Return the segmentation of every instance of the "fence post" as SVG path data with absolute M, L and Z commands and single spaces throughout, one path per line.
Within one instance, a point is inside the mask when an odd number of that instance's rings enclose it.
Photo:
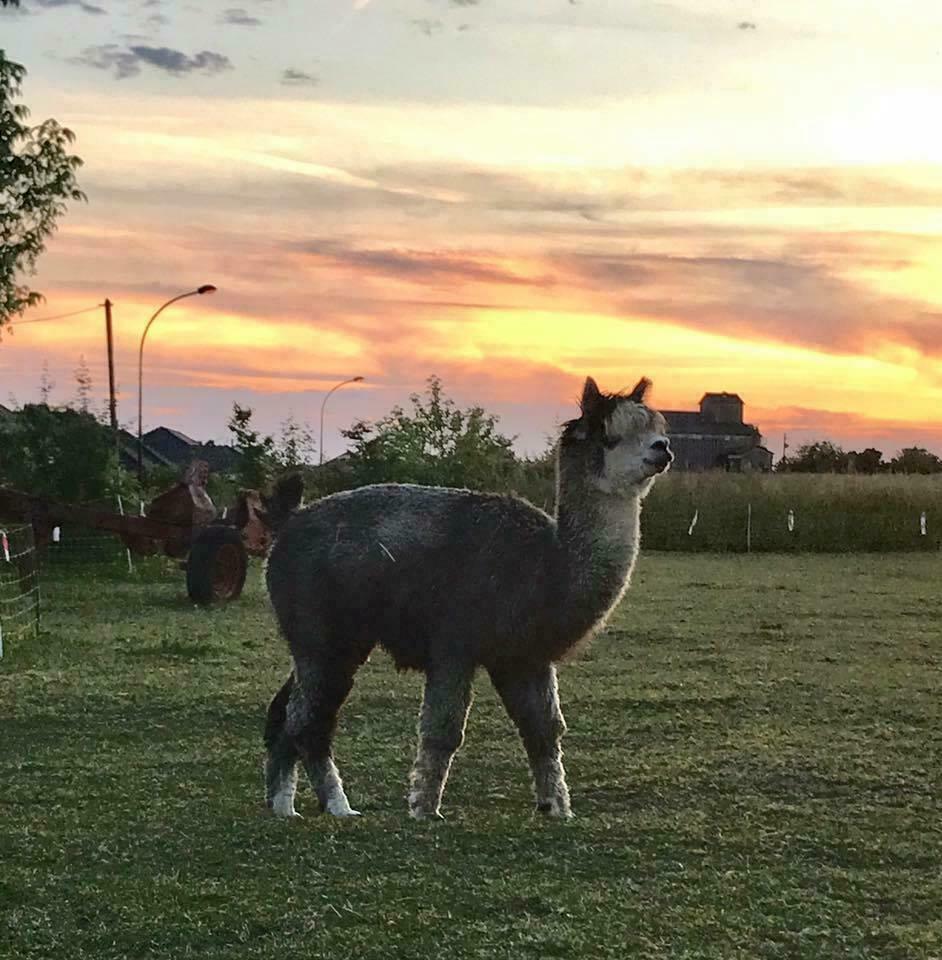
M 126 548 L 126 553 L 128 565 L 128 570 L 129 574 L 133 574 L 134 570 L 130 548 Z M 123 516 L 125 515 L 122 498 L 120 494 L 117 494 L 117 501 L 120 515 Z
M 752 535 L 752 506 L 749 502 L 747 509 L 747 553 L 751 553 Z

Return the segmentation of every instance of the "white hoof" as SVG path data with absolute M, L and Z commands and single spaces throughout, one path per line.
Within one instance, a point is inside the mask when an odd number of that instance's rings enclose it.
M 326 804 L 325 812 L 334 817 L 356 817 L 361 816 L 361 813 L 351 808 L 347 799 L 341 800 L 331 800 Z

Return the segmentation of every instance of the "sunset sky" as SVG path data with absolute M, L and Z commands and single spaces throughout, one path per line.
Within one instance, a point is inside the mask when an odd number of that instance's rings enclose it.
M 256 408 L 259 425 L 273 432 L 289 412 L 316 425 L 323 389 L 354 374 L 367 379 L 330 400 L 327 455 L 343 450 L 338 428 L 385 412 L 438 373 L 455 399 L 495 410 L 523 452 L 540 450 L 555 423 L 569 416 L 585 374 L 612 390 L 652 377 L 655 406 L 693 410 L 705 390 L 738 391 L 771 450 L 826 437 L 852 448 L 942 447 L 942 6 L 936 0 L 878 3 L 861 0 L 320 0 L 245 0 L 244 5 L 163 0 L 23 0 L 21 11 L 0 10 L 0 48 L 29 69 L 23 97 L 37 122 L 52 115 L 75 131 L 88 204 L 71 206 L 33 281 L 48 299 L 25 320 L 114 302 L 122 421 L 136 419 L 137 340 L 150 313 L 167 298 L 205 282 L 219 286 L 214 297 L 189 299 L 162 314 L 148 337 L 145 359 L 145 428 L 165 423 L 200 439 L 224 440 L 232 401 Z M 56 402 L 69 399 L 80 354 L 92 370 L 98 404 L 107 384 L 101 311 L 55 322 L 23 324 L 0 341 L 0 402 L 36 400 L 42 362 L 48 361 Z

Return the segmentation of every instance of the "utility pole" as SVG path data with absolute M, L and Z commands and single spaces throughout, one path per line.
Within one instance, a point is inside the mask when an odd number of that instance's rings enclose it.
M 117 438 L 118 425 L 116 410 L 115 376 L 114 371 L 114 352 L 112 318 L 112 302 L 107 297 L 104 302 L 106 325 L 109 383 L 109 407 L 111 427 Z
M 116 403 L 116 398 L 114 364 L 114 353 L 112 315 L 112 302 L 107 297 L 104 302 L 106 326 L 109 382 L 109 409 L 111 426 L 115 448 L 116 462 L 120 466 L 120 450 Z

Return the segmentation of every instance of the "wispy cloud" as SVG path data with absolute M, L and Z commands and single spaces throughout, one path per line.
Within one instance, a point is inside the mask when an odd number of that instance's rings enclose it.
M 176 76 L 197 73 L 213 75 L 232 68 L 231 61 L 224 55 L 210 51 L 201 51 L 191 56 L 173 48 L 136 45 L 124 49 L 114 43 L 87 47 L 80 56 L 72 58 L 71 62 L 103 70 L 113 70 L 116 78 L 123 79 L 139 75 L 143 66 L 149 66 Z
M 304 71 L 293 68 L 288 68 L 283 71 L 280 82 L 285 85 L 296 86 L 315 86 L 320 83 L 317 76 Z
M 102 15 L 106 14 L 106 10 L 85 0 L 32 0 L 34 5 L 43 8 L 75 7 L 88 14 L 95 15 Z
M 411 21 L 414 27 L 427 36 L 430 37 L 442 31 L 445 26 L 440 19 L 418 18 Z
M 564 254 L 554 260 L 564 288 L 582 280 L 598 302 L 622 315 L 655 318 L 690 328 L 758 341 L 800 345 L 824 352 L 868 355 L 890 346 L 909 348 L 929 360 L 942 358 L 942 327 L 937 316 L 920 299 L 883 294 L 844 275 L 840 261 L 832 263 L 824 251 L 815 249 L 815 237 L 803 237 L 803 254 L 791 257 Z
M 360 248 L 331 240 L 315 240 L 297 243 L 293 248 L 315 261 L 328 264 L 333 267 L 347 268 L 366 274 L 393 277 L 415 283 L 445 283 L 472 282 L 529 286 L 547 286 L 553 281 L 546 276 L 529 276 L 513 272 L 500 264 L 498 257 L 487 257 L 422 250 Z
M 221 13 L 218 19 L 218 22 L 225 25 L 232 25 L 254 27 L 261 25 L 263 21 L 257 17 L 251 15 L 243 8 L 228 8 Z

